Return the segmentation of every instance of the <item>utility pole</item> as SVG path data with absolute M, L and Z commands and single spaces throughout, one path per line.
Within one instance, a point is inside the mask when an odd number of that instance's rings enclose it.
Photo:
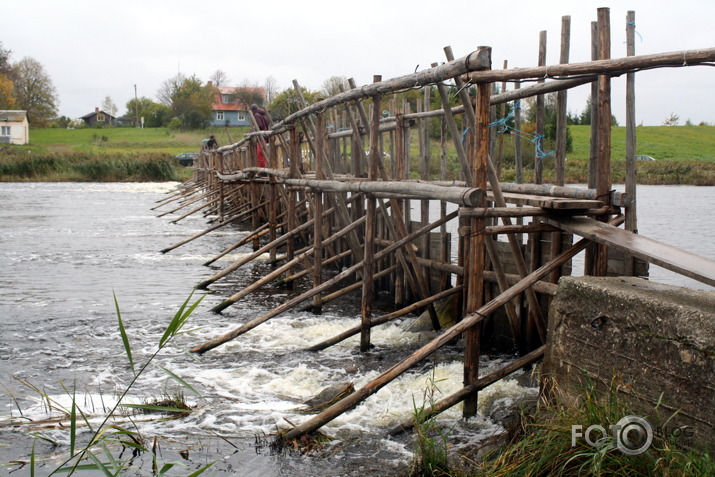
M 134 84 L 135 94 L 135 127 L 139 128 L 140 127 L 139 120 L 139 106 L 137 94 L 137 88 L 136 84 Z

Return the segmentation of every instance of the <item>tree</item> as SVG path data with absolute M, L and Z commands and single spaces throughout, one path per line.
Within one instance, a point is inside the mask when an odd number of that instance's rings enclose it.
M 264 86 L 264 90 L 266 94 L 266 104 L 270 104 L 278 93 L 279 89 L 276 79 L 272 76 L 265 77 Z
M 679 120 L 680 120 L 679 116 L 672 112 L 668 118 L 667 116 L 663 123 L 664 126 L 676 126 L 679 124 Z
M 14 83 L 8 76 L 4 74 L 0 74 L 0 110 L 9 110 L 17 108 L 17 102 L 14 89 Z
M 107 113 L 108 113 L 112 116 L 116 117 L 116 116 L 118 109 L 116 105 L 113 101 L 110 96 L 107 96 L 102 103 L 102 110 Z
M 203 85 L 200 79 L 195 76 L 188 77 L 180 84 L 171 97 L 171 109 L 172 115 L 180 120 L 179 127 L 183 129 L 195 129 L 205 127 L 212 117 L 212 105 L 214 98 L 215 89 L 207 85 Z
M 178 73 L 177 75 L 164 81 L 161 87 L 157 92 L 157 96 L 160 102 L 168 106 L 172 106 L 172 99 L 186 79 L 185 75 Z
M 573 124 L 588 125 L 592 125 L 592 114 L 593 106 L 591 97 L 590 95 L 587 99 L 586 107 L 579 117 L 578 123 Z M 618 122 L 615 116 L 612 114 L 611 121 L 611 126 L 618 126 Z
M 157 103 L 146 97 L 142 97 L 129 100 L 126 105 L 127 110 L 127 114 L 134 122 L 136 117 L 144 117 L 144 123 L 145 127 L 159 127 L 166 126 L 171 118 L 171 108 L 165 104 Z
M 235 87 L 235 94 L 239 105 L 242 104 L 248 107 L 253 104 L 263 106 L 265 101 L 264 95 L 265 97 L 264 91 L 257 83 L 247 79 L 244 79 L 239 86 Z
M 271 116 L 274 120 L 281 120 L 301 109 L 300 105 L 298 101 L 298 97 L 294 89 L 289 88 L 278 94 L 269 105 Z M 319 92 L 310 91 L 304 87 L 301 87 L 302 93 L 307 103 L 311 104 L 315 103 L 320 96 Z
M 350 89 L 347 77 L 341 76 L 332 76 L 323 82 L 321 92 L 325 97 L 329 97 L 337 95 L 341 92 L 341 86 L 346 90 Z
M 0 74 L 5 75 L 9 77 L 12 73 L 12 66 L 10 60 L 11 50 L 6 49 L 2 46 L 2 42 L 0 42 Z
M 221 70 L 216 70 L 209 78 L 213 83 L 214 87 L 227 86 L 230 80 L 227 74 Z
M 40 62 L 30 57 L 26 57 L 12 67 L 12 77 L 15 82 L 15 90 L 17 98 L 17 107 L 27 111 L 28 121 L 36 126 L 46 126 L 50 119 L 56 116 L 57 112 L 58 100 L 56 89 L 51 79 Z
M 4 48 L 1 41 L 0 44 L 0 109 L 17 109 L 17 100 L 14 88 L 14 82 L 12 79 L 12 67 L 10 60 L 11 51 Z

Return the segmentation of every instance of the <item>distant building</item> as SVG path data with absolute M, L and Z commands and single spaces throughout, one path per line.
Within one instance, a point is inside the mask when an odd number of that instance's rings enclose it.
M 98 127 L 111 126 L 115 127 L 119 125 L 118 119 L 110 114 L 103 111 L 96 107 L 94 112 L 81 117 L 80 119 L 82 119 L 88 127 Z
M 252 97 L 260 97 L 263 101 L 265 98 L 265 90 L 261 88 L 228 87 L 220 86 L 215 88 L 216 92 L 212 106 L 213 117 L 209 124 L 213 126 L 250 126 L 251 122 L 248 116 L 250 109 L 250 104 L 245 104 L 243 98 Z M 209 80 L 209 87 L 213 83 Z
M 29 143 L 29 124 L 27 118 L 27 112 L 23 110 L 0 110 L 0 144 L 7 144 L 24 145 Z

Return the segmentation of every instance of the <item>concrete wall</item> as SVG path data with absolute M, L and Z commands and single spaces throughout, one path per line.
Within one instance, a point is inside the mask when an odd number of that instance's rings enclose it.
M 543 366 L 544 376 L 555 380 L 558 386 L 574 399 L 580 394 L 571 384 L 579 383 L 585 373 L 603 386 L 608 385 L 614 375 L 620 375 L 626 385 L 621 390 L 628 399 L 637 402 L 636 395 L 640 395 L 640 410 L 655 414 L 649 420 L 666 419 L 679 410 L 668 426 L 688 426 L 693 435 L 684 437 L 682 444 L 715 450 L 715 292 L 699 291 L 653 283 L 639 278 L 613 277 L 562 277 L 557 295 L 550 308 L 548 346 Z M 660 412 L 653 413 L 653 408 L 661 399 Z

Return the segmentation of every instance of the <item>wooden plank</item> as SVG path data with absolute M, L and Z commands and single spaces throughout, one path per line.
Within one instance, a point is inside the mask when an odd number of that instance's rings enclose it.
M 525 205 L 550 209 L 556 209 L 560 210 L 567 209 L 591 209 L 603 207 L 604 202 L 599 200 L 579 199 L 563 198 L 559 197 L 543 196 L 516 193 L 502 192 L 506 202 L 521 205 Z M 491 191 L 486 194 L 489 201 L 494 201 L 494 196 Z
M 649 238 L 644 236 L 584 217 L 577 218 L 553 219 L 544 219 L 548 223 L 606 246 L 612 247 L 659 266 L 715 287 L 715 260 L 710 259 Z

